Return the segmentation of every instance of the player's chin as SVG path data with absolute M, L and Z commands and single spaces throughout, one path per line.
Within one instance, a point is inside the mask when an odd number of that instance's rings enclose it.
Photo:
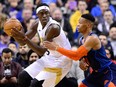
M 49 21 L 46 20 L 42 21 L 43 23 L 47 24 L 47 22 Z
M 47 23 L 48 21 L 48 19 L 42 19 L 43 24 L 44 23 Z

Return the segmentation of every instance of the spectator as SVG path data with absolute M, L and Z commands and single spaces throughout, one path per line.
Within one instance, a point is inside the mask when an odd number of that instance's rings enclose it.
M 0 13 L 4 13 L 3 10 L 4 12 L 4 7 L 5 7 L 1 1 L 0 2 Z
M 14 57 L 15 59 L 18 52 L 18 47 L 16 43 L 15 42 L 11 42 L 8 44 L 8 48 L 12 50 L 14 53 L 13 59 Z
M 22 69 L 20 65 L 20 64 L 17 63 L 12 61 L 13 54 L 12 50 L 8 49 L 10 48 L 5 48 L 4 50 L 3 48 L 2 55 L 1 59 L 2 57 L 2 62 L 0 62 L 0 87 L 17 87 L 17 81 L 18 75 L 19 73 Z
M 80 18 L 82 14 L 84 14 L 89 13 L 89 11 L 85 9 L 87 9 L 87 4 L 85 0 L 79 0 L 78 3 L 78 10 L 77 10 L 71 15 L 70 19 L 70 23 L 72 27 L 73 31 L 73 34 L 76 30 L 76 28 Z
M 29 29 L 30 26 L 28 25 L 31 25 L 31 22 L 30 22 L 32 18 L 32 10 L 24 8 L 22 12 L 22 20 L 20 20 L 22 25 L 24 29 L 24 33 L 25 32 Z
M 8 14 L 9 17 L 14 17 L 15 19 L 17 14 L 22 8 L 21 6 L 20 8 L 19 0 L 8 0 L 9 5 L 4 8 L 3 11 L 4 12 L 7 14 Z
M 62 12 L 59 8 L 55 8 L 52 12 L 51 14 L 53 19 L 60 23 L 61 26 L 65 32 L 65 33 L 71 44 L 72 46 L 74 44 L 73 35 L 72 28 L 70 24 L 66 18 L 64 16 L 63 18 Z
M 97 1 L 97 0 L 86 0 L 87 4 L 88 4 L 88 8 L 87 8 L 90 12 L 95 5 L 96 7 Z
M 85 77 L 84 74 L 83 70 L 80 69 L 79 65 L 79 61 L 73 61 L 72 67 L 68 74 L 67 73 L 67 78 L 71 79 L 69 78 L 75 78 L 77 82 L 77 85 L 79 85 L 75 87 L 78 87 L 79 86 L 82 81 L 82 79 L 83 81 Z
M 7 16 L 6 14 L 0 12 L 0 34 L 2 32 L 3 28 L 3 26 L 8 17 Z
M 94 7 L 92 8 L 91 13 L 94 17 L 97 17 L 103 14 L 103 13 L 106 9 L 110 9 L 112 12 L 114 17 L 115 15 L 115 9 L 113 5 L 109 5 L 111 4 L 107 1 L 109 0 L 97 0 L 98 4 Z M 104 3 L 104 4 L 103 5 L 103 3 Z
M 22 46 L 19 46 L 19 53 L 18 51 L 17 56 L 14 60 L 14 61 L 19 63 L 20 65 L 21 63 L 22 68 L 26 68 L 28 65 L 28 59 L 27 54 L 29 50 L 29 47 L 26 45 Z
M 116 0 L 110 0 L 111 4 L 116 7 Z
M 32 50 L 30 49 L 28 53 L 27 54 L 28 59 L 29 61 L 29 65 L 36 61 L 38 58 L 39 60 L 39 55 Z
M 113 55 L 111 50 L 106 48 L 105 47 L 106 55 L 106 56 L 112 60 L 114 63 L 116 60 L 114 60 L 114 55 Z
M 7 47 L 10 42 L 10 38 L 12 37 L 8 36 L 2 29 L 0 36 L 0 55 L 1 57 L 1 53 L 4 48 L 8 48 Z
M 41 3 L 41 0 L 34 0 L 34 3 L 35 7 Z
M 111 43 L 111 45 L 113 49 L 114 56 L 116 59 L 116 23 L 115 21 L 112 25 L 111 23 L 109 34 L 109 39 Z
M 24 0 L 23 3 L 24 5 L 22 10 L 17 13 L 17 19 L 18 19 L 22 22 L 24 17 L 23 16 L 23 9 L 27 9 L 25 10 L 30 9 L 32 13 L 31 17 L 34 19 L 36 18 L 36 12 L 34 7 L 34 3 L 33 0 Z
M 56 7 L 57 9 L 57 4 L 52 2 L 52 3 L 49 4 L 50 11 L 51 15 L 53 11 Z
M 103 23 L 104 22 L 104 18 L 103 17 L 104 13 L 108 8 L 109 10 L 109 2 L 103 2 L 100 4 L 100 8 L 102 12 L 99 16 L 95 17 L 96 18 L 96 22 L 99 23 Z
M 103 33 L 108 36 L 109 32 L 110 25 L 114 22 L 114 18 L 112 13 L 111 10 L 106 10 L 103 15 L 103 19 L 102 18 L 100 19 L 104 20 L 103 22 L 98 24 L 98 31 L 100 31 L 100 33 Z
M 55 3 L 59 5 L 60 6 L 62 6 L 63 5 L 62 0 L 41 0 L 41 3 L 45 3 L 49 5 L 51 3 Z
M 75 0 L 67 0 L 66 4 L 65 5 L 66 8 L 72 10 L 70 11 L 75 11 L 77 8 L 77 1 Z
M 110 42 L 105 34 L 101 34 L 100 33 L 99 38 L 101 42 L 105 49 L 106 48 L 110 50 L 113 51 L 113 49 L 111 45 L 111 42 Z

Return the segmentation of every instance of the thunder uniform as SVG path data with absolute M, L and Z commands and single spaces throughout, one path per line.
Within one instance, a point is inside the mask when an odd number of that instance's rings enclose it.
M 110 59 L 106 57 L 106 54 L 103 46 L 101 46 L 101 48 L 97 50 L 92 49 L 90 50 L 85 58 L 86 58 L 86 61 L 87 59 L 90 66 L 91 66 L 93 70 L 92 74 L 89 75 L 91 76 L 89 76 L 84 80 L 83 81 L 83 82 L 87 87 L 108 87 L 108 84 L 111 83 L 115 84 L 116 86 L 116 64 L 112 63 L 112 61 L 110 61 Z M 104 86 L 104 82 L 105 80 L 109 80 L 108 81 L 105 86 Z M 80 39 L 81 45 L 83 44 L 82 41 L 83 38 Z M 92 33 L 89 35 L 93 35 Z
M 43 80 L 44 80 L 43 87 L 53 87 L 67 74 L 70 69 L 72 64 L 72 60 L 61 54 L 55 51 L 47 50 L 49 51 L 46 51 L 44 55 L 42 57 L 25 69 L 32 78 L 36 78 L 38 81 Z M 69 42 L 65 35 L 65 34 L 62 29 L 61 27 L 60 34 L 60 35 L 54 38 L 53 41 L 54 42 L 58 44 L 62 47 L 67 49 L 71 49 L 70 43 Z M 50 17 L 49 21 L 44 28 L 43 30 L 42 28 L 42 26 L 39 20 L 38 30 L 37 28 L 37 30 L 39 34 L 41 41 L 45 38 L 45 34 L 47 29 L 49 26 L 49 25 L 54 24 L 58 24 L 60 26 L 58 22 L 57 22 L 51 18 Z

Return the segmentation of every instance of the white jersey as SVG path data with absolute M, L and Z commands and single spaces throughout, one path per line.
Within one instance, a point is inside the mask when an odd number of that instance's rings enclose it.
M 26 72 L 27 70 L 27 72 L 32 78 L 36 78 L 38 81 L 43 80 L 44 80 L 43 87 L 53 87 L 57 84 L 58 84 L 61 79 L 68 73 L 72 65 L 72 60 L 61 54 L 55 51 L 48 50 L 48 51 L 46 51 L 44 55 L 39 59 L 25 69 Z M 53 41 L 54 42 L 58 44 L 62 47 L 67 49 L 71 49 L 71 46 L 68 40 L 65 35 L 65 34 L 62 29 L 61 27 L 60 34 L 60 35 L 54 38 Z M 43 30 L 42 27 L 42 26 L 40 22 L 39 23 L 38 28 L 37 30 L 41 39 L 41 42 L 44 37 L 45 39 L 45 34 L 47 29 L 49 25 L 54 24 L 58 24 L 60 26 L 58 22 L 57 22 L 51 18 L 50 18 L 49 22 L 47 24 L 44 28 Z M 47 52 L 49 51 L 49 53 Z
M 44 57 L 45 61 L 48 61 L 47 66 L 52 66 L 53 64 L 53 68 L 56 64 L 56 67 L 60 67 L 61 65 L 61 67 L 65 65 L 66 64 L 72 60 L 68 58 L 65 58 L 67 57 L 55 51 L 49 50 L 48 49 L 49 53 L 47 52 L 43 55 L 47 57 Z M 63 30 L 62 29 L 61 27 L 60 34 L 60 35 L 53 39 L 53 42 L 57 43 L 58 45 L 62 47 L 67 49 L 71 49 L 71 46 Z M 38 29 L 37 30 L 42 41 L 43 38 L 45 38 L 45 34 L 47 29 L 49 25 L 54 24 L 58 24 L 60 26 L 58 22 L 57 22 L 51 18 L 50 18 L 49 22 L 47 24 L 44 28 L 43 30 L 42 27 L 42 26 L 40 22 L 39 23 Z

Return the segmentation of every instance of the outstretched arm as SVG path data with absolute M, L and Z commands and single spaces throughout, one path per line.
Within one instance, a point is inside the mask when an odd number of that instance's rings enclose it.
M 60 47 L 56 48 L 56 52 L 57 51 L 64 55 L 69 57 L 70 58 L 74 60 L 78 60 L 84 56 L 87 56 L 88 51 L 85 46 L 83 46 L 83 45 L 79 47 L 78 50 L 74 51 L 65 49 Z
M 68 50 L 58 46 L 56 43 L 46 41 L 43 43 L 46 48 L 57 51 L 66 56 L 74 60 L 78 60 L 84 56 L 88 55 L 87 54 L 90 50 L 96 48 L 94 49 L 99 49 L 101 45 L 100 46 L 100 42 L 98 38 L 93 36 L 89 36 L 86 40 L 84 44 L 77 49 L 76 51 Z

